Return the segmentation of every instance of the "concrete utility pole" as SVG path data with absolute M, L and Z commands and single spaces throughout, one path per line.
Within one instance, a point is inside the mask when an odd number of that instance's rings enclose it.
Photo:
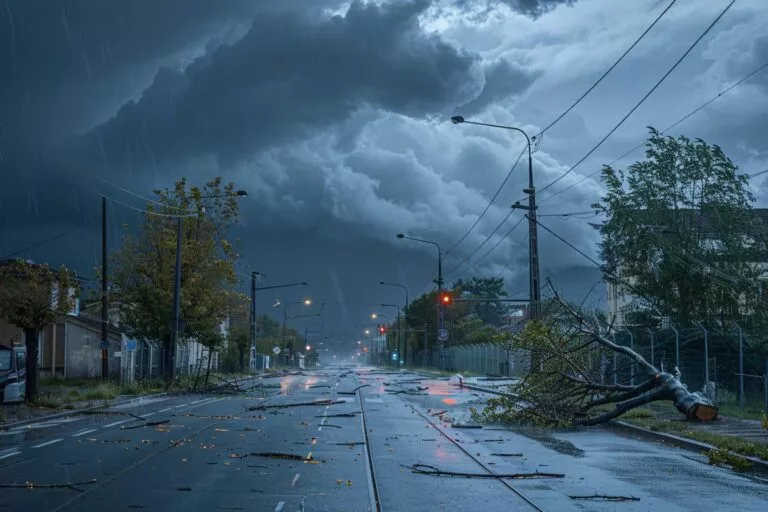
M 102 196 L 102 257 L 101 294 L 102 303 L 101 320 L 101 371 L 102 381 L 108 381 L 109 363 L 108 359 L 109 337 L 109 322 L 108 299 L 108 265 L 107 242 L 107 205 L 106 198 Z M 67 289 L 64 293 L 70 293 Z

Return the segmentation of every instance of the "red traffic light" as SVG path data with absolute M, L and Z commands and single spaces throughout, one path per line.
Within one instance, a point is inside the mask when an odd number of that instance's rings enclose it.
M 440 300 L 443 305 L 450 305 L 452 302 L 452 298 L 449 293 L 445 293 L 441 296 Z
M 378 328 L 378 332 L 381 334 L 385 334 L 387 330 L 387 327 L 384 325 L 379 325 Z

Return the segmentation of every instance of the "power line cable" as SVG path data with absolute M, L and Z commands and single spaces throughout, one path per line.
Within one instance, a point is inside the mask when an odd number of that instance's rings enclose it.
M 508 181 L 527 148 L 527 144 L 521 151 L 508 173 L 492 197 L 483 211 L 470 228 L 461 236 L 459 240 L 446 250 L 446 253 L 451 251 L 460 245 L 466 238 L 477 226 L 493 204 Z
M 478 247 L 467 256 L 460 261 L 457 265 L 446 274 L 448 276 L 452 275 L 457 270 L 467 262 L 489 241 L 498 231 L 501 227 L 509 218 L 514 212 L 511 208 L 508 213 L 499 223 L 496 227 L 485 239 Z
M 29 138 L 14 132 L 0 123 L 0 133 L 4 133 L 17 141 L 27 145 L 38 153 L 38 156 L 44 159 L 55 160 L 65 165 L 78 170 L 87 175 L 103 183 L 132 196 L 137 198 L 159 206 L 166 206 L 159 202 L 130 190 L 102 177 L 89 172 L 82 168 L 57 156 L 49 156 L 49 152 L 44 148 Z M 60 171 L 56 170 L 52 167 L 44 164 L 43 167 L 45 167 L 75 184 L 98 195 L 108 197 L 102 193 L 97 191 Z M 118 201 L 109 198 L 120 205 Z
M 593 84 L 569 107 L 548 125 L 539 132 L 536 136 L 537 139 L 557 123 L 570 112 L 606 78 L 641 41 L 665 15 L 671 8 L 675 4 L 677 0 L 673 0 L 657 17 L 632 44 L 603 74 L 597 81 Z
M 88 224 L 82 224 L 67 229 L 57 234 L 13 252 L 0 256 L 0 260 L 5 260 L 42 246 L 55 241 L 85 227 Z
M 599 148 L 616 130 L 623 125 L 626 121 L 658 88 L 685 59 L 697 45 L 711 30 L 720 20 L 737 0 L 731 0 L 722 12 L 718 15 L 681 56 L 654 85 L 609 132 L 579 160 L 569 169 L 554 180 L 542 188 L 539 192 L 540 193 L 554 185 L 571 173 Z
M 768 68 L 768 62 L 765 63 L 753 70 L 733 84 L 694 109 L 660 132 L 664 134 L 706 108 L 725 95 L 752 78 L 762 71 Z M 559 195 L 593 177 L 603 169 L 598 169 L 574 183 L 542 199 L 541 203 Z M 646 145 L 646 140 L 631 149 L 609 163 L 608 166 L 611 166 L 638 150 Z M 752 155 L 749 154 L 732 161 L 737 162 Z M 758 150 L 759 153 L 764 150 Z

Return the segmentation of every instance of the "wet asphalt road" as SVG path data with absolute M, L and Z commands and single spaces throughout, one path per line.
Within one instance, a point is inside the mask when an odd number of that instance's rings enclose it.
M 0 510 L 53 511 L 190 511 L 376 511 L 377 500 L 382 511 L 571 511 L 764 511 L 768 509 L 768 486 L 723 469 L 707 466 L 704 457 L 669 447 L 638 441 L 600 430 L 592 430 L 555 434 L 494 428 L 455 428 L 468 422 L 468 407 L 481 405 L 486 398 L 479 392 L 458 389 L 450 382 L 408 373 L 393 374 L 382 370 L 337 368 L 263 379 L 260 388 L 244 396 L 181 396 L 141 401 L 108 410 L 109 414 L 81 415 L 28 425 L 0 433 Z M 461 478 L 412 473 L 408 466 L 424 464 L 438 470 L 475 474 L 552 473 L 564 476 L 530 479 Z M 612 502 L 569 497 L 594 495 L 633 496 L 638 501 Z M 321 403 L 281 408 L 275 406 L 316 401 Z

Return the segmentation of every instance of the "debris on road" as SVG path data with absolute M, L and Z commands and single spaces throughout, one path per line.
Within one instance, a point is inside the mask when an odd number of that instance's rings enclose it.
M 525 456 L 521 453 L 492 453 L 489 455 L 493 456 L 504 457 L 521 457 Z
M 13 489 L 59 489 L 66 488 L 80 492 L 83 490 L 77 488 L 77 486 L 92 484 L 97 483 L 96 478 L 84 481 L 63 483 L 64 484 L 37 484 L 29 481 L 22 484 L 14 484 L 0 483 L 0 488 Z
M 574 500 L 596 500 L 616 502 L 635 501 L 640 501 L 640 499 L 632 496 L 613 496 L 603 495 L 593 494 L 595 495 L 583 496 L 570 496 L 568 497 Z
M 438 476 L 443 476 L 473 478 L 513 479 L 527 479 L 550 478 L 564 478 L 565 474 L 536 472 L 532 473 L 513 473 L 509 474 L 489 473 L 475 473 L 444 471 L 431 465 L 421 464 L 416 464 L 409 466 L 400 466 L 404 468 L 409 469 L 414 473 Z
M 324 417 L 331 418 L 338 418 L 342 417 L 355 418 L 358 413 L 359 415 L 359 410 L 358 412 L 350 413 L 341 413 L 322 416 L 322 415 L 315 416 L 313 417 L 320 418 Z
M 120 430 L 125 430 L 146 427 L 152 427 L 166 424 L 170 423 L 170 420 L 160 420 L 158 421 L 151 421 L 136 425 L 122 426 Z
M 370 385 L 369 384 L 365 384 L 360 386 L 351 391 L 338 391 L 339 396 L 340 395 L 355 395 L 358 390 L 363 388 L 366 387 L 370 387 Z
M 243 455 L 234 453 L 230 454 L 230 458 L 241 459 L 249 457 L 259 457 L 281 459 L 293 460 L 311 464 L 318 464 L 325 461 L 314 458 L 310 452 L 306 457 L 294 454 L 275 452 L 251 452 L 253 453 L 241 454 Z
M 482 429 L 484 425 L 474 424 L 462 424 L 456 423 L 451 425 L 452 428 L 467 429 Z
M 303 402 L 282 404 L 264 405 L 254 406 L 248 407 L 248 411 L 253 411 L 271 409 L 276 409 L 294 407 L 307 406 L 330 405 L 345 403 L 345 400 L 335 400 L 328 399 L 324 400 L 321 400 L 309 402 Z

